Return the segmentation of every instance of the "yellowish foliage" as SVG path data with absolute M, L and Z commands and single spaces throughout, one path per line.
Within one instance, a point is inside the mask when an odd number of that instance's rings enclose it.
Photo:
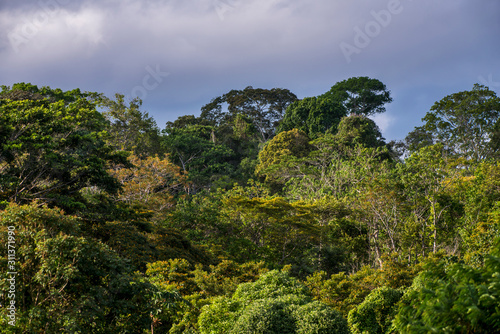
M 179 167 L 169 161 L 168 156 L 164 158 L 154 157 L 149 157 L 142 159 L 133 155 L 128 160 L 135 166 L 129 169 L 123 168 L 110 170 L 109 173 L 119 180 L 124 188 L 118 196 L 119 200 L 131 205 L 138 205 L 148 211 L 155 213 L 160 213 L 173 207 L 175 203 L 174 200 L 174 195 L 187 186 L 187 174 L 183 173 Z

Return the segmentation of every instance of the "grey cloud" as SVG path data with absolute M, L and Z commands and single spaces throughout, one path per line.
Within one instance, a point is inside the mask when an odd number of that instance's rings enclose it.
M 90 1 L 45 0 L 45 4 L 60 1 L 60 10 L 38 27 L 38 32 L 14 50 L 6 32 L 18 31 L 21 36 L 24 25 L 43 9 L 38 1 L 8 1 L 0 9 L 0 56 L 4 84 L 25 81 L 71 89 L 77 87 L 112 94 L 117 91 L 128 95 L 137 86 L 141 86 L 149 67 L 159 66 L 171 75 L 148 93 L 143 105 L 162 125 L 183 113 L 197 114 L 202 104 L 231 89 L 243 89 L 246 85 L 289 88 L 300 97 L 322 94 L 336 82 L 354 76 L 367 75 L 380 79 L 393 91 L 395 101 L 383 119 L 385 136 L 389 139 L 402 137 L 415 126 L 435 100 L 457 90 L 470 89 L 478 77 L 492 75 L 500 80 L 497 36 L 499 29 L 500 2 L 492 0 L 479 2 L 462 1 L 401 0 L 396 14 L 392 14 L 389 24 L 377 16 L 398 0 L 318 1 L 294 0 L 202 0 L 191 2 L 176 0 L 155 1 L 119 0 Z M 361 47 L 355 45 L 357 27 L 366 35 L 366 27 L 371 28 L 368 45 Z M 348 63 L 340 47 L 342 42 L 358 48 Z

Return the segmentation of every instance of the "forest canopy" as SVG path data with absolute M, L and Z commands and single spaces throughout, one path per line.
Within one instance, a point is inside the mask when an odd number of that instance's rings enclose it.
M 432 104 L 421 123 L 401 141 L 387 142 L 371 115 L 382 113 L 393 98 L 385 84 L 374 78 L 354 77 L 334 84 L 325 94 L 300 99 L 286 88 L 243 88 L 217 96 L 191 115 L 183 115 L 160 128 L 136 98 L 128 102 L 121 93 L 109 98 L 98 92 L 67 91 L 25 83 L 1 86 L 0 99 L 0 243 L 7 246 L 1 254 L 0 333 L 282 333 L 410 333 L 435 332 L 488 333 L 500 331 L 498 303 L 500 296 L 500 100 L 494 91 L 477 83 L 468 91 L 453 93 Z

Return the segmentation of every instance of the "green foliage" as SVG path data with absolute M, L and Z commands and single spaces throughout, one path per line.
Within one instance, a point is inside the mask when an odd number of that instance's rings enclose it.
M 247 135 L 255 136 L 259 142 L 263 143 L 270 139 L 274 136 L 277 127 L 283 117 L 285 111 L 290 103 L 294 102 L 298 98 L 287 89 L 274 88 L 270 90 L 266 89 L 256 88 L 250 86 L 242 90 L 233 90 L 219 97 L 215 98 L 208 104 L 202 107 L 201 119 L 207 120 L 217 127 L 222 131 L 228 127 L 232 127 L 233 134 L 237 137 L 242 137 L 243 134 Z M 241 122 L 245 120 L 247 130 L 242 132 Z M 227 104 L 227 111 L 222 107 Z M 257 131 L 249 131 L 251 127 Z
M 335 134 L 340 121 L 343 117 L 350 115 L 367 116 L 377 113 L 385 112 L 384 104 L 391 102 L 390 92 L 387 90 L 385 85 L 376 79 L 371 79 L 367 77 L 358 77 L 345 80 L 336 84 L 325 94 L 315 97 L 308 97 L 293 103 L 288 107 L 282 122 L 278 128 L 278 132 L 287 131 L 291 130 L 295 128 L 305 132 L 310 138 L 314 139 L 323 134 Z
M 235 323 L 241 314 L 241 302 L 236 300 L 221 296 L 213 300 L 211 304 L 203 307 L 198 321 L 199 329 L 201 334 L 224 333 L 229 333 L 234 326 Z
M 404 333 L 411 332 L 476 333 L 492 333 L 500 330 L 500 314 L 498 306 L 498 299 L 500 295 L 500 243 L 498 238 L 494 247 L 485 261 L 484 266 L 476 269 L 461 263 L 449 262 L 445 259 L 427 266 L 425 271 L 415 280 L 413 285 L 404 296 L 394 323 L 397 330 Z
M 319 135 L 328 133 L 332 134 L 336 133 L 338 125 L 342 117 L 347 115 L 345 108 L 339 103 L 329 98 L 322 96 L 316 97 L 308 97 L 292 103 L 287 109 L 282 122 L 278 128 L 278 133 L 297 129 L 307 134 L 312 139 L 316 139 Z
M 346 317 L 349 311 L 362 302 L 367 295 L 374 289 L 383 285 L 380 271 L 365 266 L 354 274 L 348 275 L 343 272 L 331 275 L 329 279 L 325 272 L 316 272 L 312 275 L 308 277 L 305 283 L 310 290 L 314 298 L 326 304 L 333 307 L 339 311 Z
M 39 88 L 38 86 L 28 83 L 15 83 L 12 87 L 4 86 L 5 85 L 0 86 L 2 90 L 0 93 L 0 99 L 13 100 L 13 101 L 30 100 L 39 100 L 46 99 L 51 102 L 62 101 L 67 105 L 80 99 L 86 99 L 92 101 L 98 101 L 102 95 L 94 92 L 81 92 L 79 88 L 69 91 L 63 91 L 60 89 L 53 89 L 47 86 Z
M 129 102 L 127 107 L 123 94 L 115 94 L 115 100 L 104 97 L 99 101 L 99 106 L 105 109 L 103 114 L 110 123 L 108 143 L 119 150 L 131 151 L 136 155 L 141 157 L 150 156 L 163 153 L 161 148 L 160 141 L 159 130 L 153 118 L 149 116 L 147 112 L 139 111 L 143 101 L 137 98 Z
M 287 295 L 309 296 L 309 292 L 306 286 L 300 283 L 297 279 L 290 277 L 288 273 L 281 271 L 274 270 L 264 275 L 258 280 L 256 282 L 241 284 L 233 295 L 234 299 L 239 300 L 243 302 L 247 302 L 255 300 L 269 298 L 273 299 Z
M 311 222 L 310 205 L 302 202 L 295 202 L 291 203 L 279 197 L 269 198 L 234 196 L 224 200 L 225 210 L 234 228 L 238 230 L 238 237 L 245 241 L 239 251 L 244 256 L 242 260 L 263 260 L 272 265 L 282 265 L 293 259 L 297 249 L 297 244 L 306 245 L 317 236 L 317 229 Z M 251 255 L 248 250 L 252 249 Z
M 296 333 L 299 334 L 326 334 L 349 333 L 346 322 L 342 315 L 334 309 L 325 305 L 317 301 L 315 301 L 302 305 L 294 310 L 294 314 L 297 320 L 296 321 L 297 326 Z
M 15 264 L 16 278 L 16 289 L 17 327 L 21 332 L 52 333 L 60 332 L 83 333 L 117 333 L 140 332 L 151 324 L 150 315 L 155 310 L 154 295 L 161 295 L 160 291 L 137 274 L 133 273 L 129 265 L 108 247 L 101 243 L 78 236 L 80 222 L 77 218 L 63 215 L 60 211 L 32 206 L 18 206 L 12 203 L 0 215 L 0 242 L 7 244 L 7 229 L 14 227 L 16 258 Z M 6 270 L 0 282 L 3 291 L 0 297 L 2 305 L 9 303 L 6 292 L 9 283 Z M 1 268 L 7 268 L 8 259 L 5 253 L 0 259 Z M 2 323 L 6 318 L 7 310 L 3 308 L 1 312 Z M 160 298 L 155 302 L 161 304 L 169 300 Z
M 377 113 L 381 113 L 385 112 L 384 104 L 392 102 L 392 98 L 390 96 L 390 92 L 383 83 L 376 79 L 372 79 L 368 77 L 353 77 L 335 84 L 325 95 L 335 101 L 339 101 L 346 110 L 352 115 L 360 115 L 369 116 Z
M 192 182 L 192 191 L 195 192 L 204 187 L 210 187 L 212 183 L 224 176 L 233 174 L 234 170 L 234 166 L 229 164 L 234 152 L 225 145 L 216 144 L 213 138 L 213 127 L 198 125 L 190 125 L 184 128 L 168 128 L 164 130 L 163 145 L 166 152 L 170 154 L 171 161 L 181 167 L 183 171 L 188 172 L 188 180 Z
M 280 300 L 269 298 L 267 299 L 260 299 L 253 302 L 250 306 L 246 307 L 243 313 L 237 320 L 229 333 L 233 334 L 255 334 L 259 333 L 280 334 L 292 334 L 296 333 L 296 326 L 293 318 L 286 306 L 288 306 Z
M 111 164 L 121 164 L 128 165 L 124 154 L 116 152 L 105 143 L 106 135 L 106 120 L 96 109 L 95 103 L 74 92 L 64 93 L 56 90 L 51 93 L 49 98 L 31 100 L 27 99 L 20 100 L 0 99 L 0 122 L 1 126 L 0 137 L 0 201 L 13 201 L 17 203 L 25 203 L 35 200 L 54 206 L 59 206 L 70 212 L 86 211 L 86 203 L 80 191 L 89 187 L 94 187 L 106 193 L 115 194 L 120 188 L 120 184 L 108 174 L 107 167 Z M 37 86 L 29 86 L 36 91 Z M 54 97 L 61 98 L 54 101 Z
M 341 146 L 354 148 L 357 145 L 361 145 L 365 147 L 370 147 L 374 148 L 384 146 L 385 143 L 379 128 L 374 121 L 364 116 L 353 115 L 351 116 L 342 118 L 339 124 L 336 138 Z
M 412 215 L 417 223 L 420 230 L 417 236 L 420 240 L 422 254 L 426 255 L 427 249 L 431 248 L 433 253 L 437 252 L 440 244 L 445 242 L 447 237 L 453 236 L 452 232 L 456 232 L 457 227 L 456 220 L 445 220 L 447 214 L 453 214 L 454 206 L 453 198 L 446 196 L 458 181 L 462 170 L 460 161 L 455 161 L 448 158 L 443 150 L 443 144 L 424 147 L 406 160 L 404 165 L 398 165 L 397 172 L 400 176 L 401 182 L 404 188 L 406 200 L 411 204 Z
M 213 249 L 214 245 L 226 244 L 226 238 L 230 232 L 230 224 L 225 221 L 221 216 L 221 211 L 223 195 L 222 191 L 214 192 L 200 192 L 192 196 L 181 198 L 177 201 L 175 208 L 165 217 L 164 226 L 177 229 L 183 232 L 189 240 L 202 245 L 210 251 L 215 252 L 215 256 L 223 256 Z
M 382 287 L 372 291 L 365 299 L 363 302 L 349 312 L 348 319 L 348 323 L 352 334 L 357 334 L 370 333 L 377 334 L 390 333 L 392 332 L 391 323 L 394 317 L 396 304 L 404 293 L 394 289 L 386 287 Z
M 231 91 L 203 106 L 201 117 L 183 116 L 168 124 L 161 137 L 153 119 L 140 109 L 140 99 L 126 103 L 119 93 L 113 101 L 96 93 L 69 91 L 20 83 L 0 91 L 0 209 L 0 243 L 7 244 L 15 229 L 17 326 L 10 332 L 37 333 L 292 333 L 349 333 L 365 333 L 414 332 L 500 332 L 499 296 L 500 220 L 500 166 L 495 160 L 498 156 L 500 101 L 491 90 L 476 84 L 472 91 L 453 94 L 436 103 L 424 119 L 426 123 L 408 135 L 405 142 L 387 145 L 376 124 L 365 116 L 385 111 L 384 105 L 392 101 L 389 90 L 377 80 L 359 76 L 338 83 L 326 94 L 301 100 L 285 89 L 247 89 Z M 9 283 L 5 275 L 0 278 L 0 304 L 10 302 L 5 293 Z M 6 332 L 6 309 L 1 309 L 0 331 Z M 0 267 L 7 268 L 9 259 L 0 253 Z M 392 149 L 401 150 L 405 160 L 397 160 Z M 254 175 L 266 180 L 263 185 L 250 179 Z M 268 271 L 285 266 L 287 271 Z
M 452 153 L 470 159 L 477 161 L 489 158 L 493 156 L 495 147 L 489 144 L 490 140 L 494 134 L 496 124 L 500 118 L 500 98 L 497 97 L 495 92 L 482 85 L 475 84 L 472 90 L 452 94 L 435 103 L 423 119 L 425 123 L 423 129 L 433 135 L 434 140 L 444 144 L 446 149 Z
M 209 304 L 211 299 L 223 295 L 232 295 L 240 283 L 255 281 L 262 274 L 268 271 L 262 262 L 258 263 L 251 262 L 242 264 L 227 260 L 222 261 L 218 264 L 204 267 L 200 264 L 193 265 L 184 259 L 169 259 L 171 260 L 148 263 L 146 274 L 150 282 L 167 291 L 177 290 L 188 302 L 177 304 L 175 309 L 165 310 L 163 314 L 169 317 L 162 322 L 168 321 L 172 326 L 169 333 L 180 333 L 184 331 L 197 330 L 197 322 L 203 306 Z
M 235 292 L 238 286 L 243 283 L 255 281 L 259 277 L 268 271 L 263 262 L 248 262 L 241 264 L 228 260 L 224 260 L 216 265 L 210 265 L 208 271 L 202 269 L 198 264 L 193 272 L 194 276 L 194 280 L 203 295 L 211 296 L 226 295 L 230 295 Z
M 200 333 L 245 333 L 249 334 L 266 333 L 348 333 L 347 322 L 338 312 L 318 302 L 312 302 L 308 289 L 295 279 L 291 277 L 285 272 L 275 271 L 266 273 L 253 283 L 244 283 L 239 286 L 232 298 L 222 297 L 215 299 L 213 303 L 204 307 L 199 319 L 199 325 Z
M 303 132 L 294 128 L 293 130 L 281 132 L 275 137 L 267 143 L 259 153 L 259 161 L 255 169 L 255 174 L 259 176 L 264 177 L 266 182 L 271 184 L 275 188 L 280 186 L 280 180 L 286 175 L 281 175 L 277 167 L 286 161 L 288 161 L 292 158 L 300 158 L 306 156 L 313 149 L 309 143 L 309 137 Z
M 496 237 L 500 236 L 500 209 L 499 205 L 500 197 L 500 165 L 497 163 L 491 163 L 484 162 L 474 167 L 472 176 L 462 178 L 457 186 L 457 192 L 464 207 L 464 213 L 461 219 L 463 223 L 459 231 L 462 241 L 461 245 L 464 259 L 467 263 L 475 266 L 482 265 L 484 261 L 484 257 L 489 251 Z
M 326 135 L 315 140 L 311 143 L 314 149 L 306 156 L 300 159 L 289 159 L 275 167 L 284 176 L 287 183 L 285 189 L 289 197 L 303 199 L 307 198 L 316 199 L 326 196 L 331 196 L 338 199 L 348 196 L 355 197 L 360 191 L 359 187 L 367 180 L 373 180 L 390 166 L 389 153 L 384 146 L 373 148 L 358 144 L 351 146 L 341 145 L 338 136 Z
M 166 261 L 170 259 L 185 259 L 193 263 L 200 263 L 207 264 L 212 263 L 212 257 L 198 247 L 194 245 L 182 234 L 177 230 L 156 226 L 144 221 L 135 221 L 132 220 L 123 222 L 119 221 L 106 222 L 95 226 L 90 230 L 84 233 L 90 237 L 97 238 L 110 247 L 122 257 L 128 260 L 133 267 L 143 272 L 146 270 L 146 264 L 151 262 L 160 261 Z

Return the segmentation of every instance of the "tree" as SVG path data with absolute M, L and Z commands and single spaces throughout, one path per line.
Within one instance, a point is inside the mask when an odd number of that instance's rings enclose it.
M 325 135 L 311 142 L 312 148 L 307 155 L 301 158 L 297 158 L 284 155 L 281 163 L 274 165 L 273 168 L 286 184 L 287 195 L 292 198 L 309 199 L 322 197 L 326 195 L 340 198 L 353 194 L 364 179 L 369 179 L 378 173 L 381 164 L 387 164 L 390 154 L 385 146 L 374 147 L 366 147 L 361 143 L 350 143 L 348 137 L 341 137 L 343 133 L 335 135 Z
M 303 132 L 294 128 L 293 130 L 282 132 L 267 143 L 259 153 L 259 162 L 256 167 L 255 171 L 256 175 L 265 176 L 266 182 L 273 183 L 277 183 L 281 176 L 280 173 L 272 169 L 291 157 L 300 158 L 306 156 L 310 151 L 312 147 L 309 143 L 309 137 Z
M 500 241 L 497 237 L 495 244 L 482 267 L 475 268 L 453 261 L 453 258 L 445 258 L 437 262 L 429 263 L 421 274 L 415 279 L 413 284 L 402 298 L 398 311 L 394 321 L 395 329 L 400 332 L 439 332 L 462 333 L 490 333 L 500 331 L 500 313 L 498 307 L 498 299 L 500 295 Z
M 293 103 L 287 108 L 284 118 L 278 129 L 278 132 L 287 131 L 296 128 L 303 131 L 308 134 L 310 138 L 315 139 L 321 134 L 335 134 L 340 121 L 343 117 L 350 115 L 367 116 L 377 113 L 385 112 L 384 104 L 391 102 L 390 92 L 386 89 L 385 85 L 376 79 L 371 79 L 367 77 L 359 77 L 345 80 L 334 85 L 329 92 L 316 97 L 308 97 Z
M 327 133 L 336 133 L 338 125 L 342 117 L 347 116 L 346 109 L 340 103 L 325 96 L 319 96 L 317 97 L 307 97 L 301 100 L 292 103 L 287 109 L 284 118 L 278 128 L 278 133 L 297 129 L 307 134 L 312 139 L 316 139 L 319 135 Z
M 219 180 L 233 174 L 234 170 L 234 166 L 230 163 L 234 154 L 227 146 L 216 144 L 213 135 L 213 127 L 200 125 L 189 125 L 183 128 L 168 128 L 164 130 L 163 145 L 172 162 L 181 167 L 184 172 L 188 172 L 188 180 L 192 182 L 192 191 L 196 192 L 201 188 L 205 187 L 209 188 Z
M 310 223 L 311 217 L 310 213 L 311 207 L 305 203 L 299 202 L 289 203 L 282 198 L 249 198 L 245 196 L 231 196 L 223 201 L 227 214 L 235 229 L 239 231 L 239 237 L 244 239 L 248 242 L 242 245 L 247 249 L 240 249 L 241 254 L 248 259 L 264 260 L 268 263 L 276 265 L 284 265 L 289 258 L 293 258 L 297 251 L 307 244 L 309 240 L 316 237 L 317 233 L 315 227 Z M 248 250 L 253 249 L 252 255 Z
M 349 328 L 351 329 L 351 333 L 355 334 L 370 333 L 377 334 L 392 333 L 391 323 L 396 313 L 396 305 L 403 294 L 402 292 L 388 287 L 383 287 L 374 290 L 367 296 L 363 302 L 349 312 L 348 319 Z
M 276 131 L 278 125 L 282 119 L 285 111 L 289 104 L 297 100 L 297 97 L 287 89 L 274 88 L 270 90 L 266 89 L 256 88 L 250 86 L 242 90 L 233 90 L 219 97 L 215 98 L 208 104 L 202 107 L 201 119 L 205 119 L 209 121 L 218 128 L 232 124 L 238 115 L 248 118 L 257 131 L 259 142 L 263 143 L 273 137 Z M 222 108 L 227 103 L 227 111 Z
M 199 329 L 202 334 L 209 333 L 274 334 L 291 334 L 348 333 L 347 323 L 340 313 L 319 302 L 313 302 L 307 288 L 286 273 L 274 270 L 262 275 L 256 282 L 240 284 L 231 298 L 223 297 L 216 298 L 212 304 L 203 307 L 199 320 Z
M 450 231 L 456 231 L 458 221 L 454 219 L 450 221 L 444 219 L 446 212 L 452 210 L 454 204 L 449 195 L 450 190 L 457 181 L 461 170 L 461 164 L 448 158 L 443 151 L 444 147 L 441 143 L 431 146 L 425 147 L 409 157 L 404 164 L 397 165 L 397 170 L 404 193 L 410 212 L 405 214 L 409 218 L 406 226 L 416 223 L 416 233 L 421 244 L 420 249 L 423 256 L 429 247 L 434 254 L 442 244 L 451 235 Z M 416 241 L 415 234 L 411 238 Z
M 446 150 L 455 155 L 458 155 L 476 161 L 492 157 L 494 155 L 496 148 L 495 144 L 491 142 L 495 137 L 495 127 L 500 118 L 500 98 L 497 97 L 495 92 L 482 85 L 475 84 L 471 91 L 465 91 L 449 95 L 437 102 L 433 106 L 422 120 L 426 123 L 422 126 L 422 130 L 431 133 L 435 142 L 439 142 L 443 144 Z
M 377 113 L 381 113 L 385 112 L 384 104 L 392 102 L 392 98 L 390 96 L 390 92 L 383 83 L 376 79 L 372 79 L 367 77 L 354 77 L 337 83 L 326 93 L 324 95 L 335 101 L 337 101 L 352 115 L 360 115 L 369 116 Z
M 46 99 L 51 102 L 62 101 L 67 105 L 80 99 L 85 99 L 89 101 L 96 102 L 101 98 L 101 94 L 93 92 L 81 92 L 79 88 L 69 91 L 64 91 L 60 89 L 53 89 L 47 86 L 39 88 L 38 86 L 28 83 L 17 83 L 10 87 L 4 85 L 0 86 L 2 90 L 0 93 L 0 99 L 16 101 L 29 100 L 41 100 Z
M 107 246 L 93 239 L 81 237 L 81 220 L 75 217 L 64 215 L 60 210 L 34 205 L 22 205 L 10 204 L 0 215 L 0 243 L 7 244 L 9 235 L 15 239 L 15 262 L 5 253 L 0 256 L 0 264 L 6 269 L 10 263 L 13 274 L 8 275 L 6 270 L 0 280 L 0 304 L 7 305 L 12 300 L 6 293 L 10 284 L 9 279 L 15 278 L 15 297 L 17 317 L 15 328 L 16 332 L 45 333 L 69 332 L 74 333 L 121 333 L 130 332 L 139 333 L 151 326 L 151 314 L 168 303 L 174 302 L 173 294 L 166 294 L 133 271 L 129 264 Z M 7 326 L 7 309 L 2 306 L 0 325 L 4 330 Z
M 120 188 L 120 183 L 107 172 L 108 166 L 121 164 L 128 165 L 126 154 L 116 151 L 106 143 L 106 120 L 96 109 L 96 103 L 78 91 L 64 92 L 47 88 L 38 91 L 36 86 L 26 85 L 30 90 L 25 93 L 50 97 L 44 98 L 12 100 L 3 98 L 0 102 L 0 201 L 12 201 L 18 203 L 24 203 L 35 200 L 64 208 L 70 212 L 85 210 L 86 204 L 81 191 L 91 186 L 109 194 L 116 194 Z M 15 90 L 5 92 L 4 97 L 19 93 Z
M 117 149 L 134 152 L 135 155 L 142 157 L 163 153 L 161 148 L 159 130 L 153 118 L 149 116 L 147 112 L 142 112 L 140 108 L 142 104 L 141 100 L 137 98 L 129 102 L 127 107 L 123 94 L 115 94 L 115 100 L 105 97 L 101 98 L 99 106 L 105 109 L 103 114 L 110 123 L 109 132 L 110 136 L 108 140 L 111 145 Z
M 404 140 L 397 143 L 400 149 L 400 154 L 405 157 L 407 157 L 412 154 L 424 147 L 433 145 L 434 143 L 433 136 L 431 132 L 427 131 L 422 127 L 416 127 L 415 129 L 408 133 Z
M 386 145 L 379 128 L 374 121 L 364 116 L 352 115 L 347 117 L 342 118 L 339 124 L 337 133 L 335 135 L 340 145 L 353 148 L 358 144 L 368 148 L 373 148 L 382 147 Z
M 169 333 L 185 333 L 191 330 L 198 332 L 197 321 L 203 306 L 209 304 L 214 297 L 221 296 L 232 296 L 240 283 L 256 281 L 264 273 L 269 271 L 262 262 L 249 262 L 241 264 L 225 259 L 216 265 L 204 266 L 200 264 L 193 265 L 184 259 L 169 259 L 171 260 L 149 263 L 146 274 L 151 282 L 167 291 L 176 289 L 189 303 L 179 303 L 175 309 L 166 310 L 161 316 L 162 327 L 165 328 L 170 322 L 172 326 Z
M 154 157 L 148 157 L 141 159 L 136 156 L 130 156 L 128 160 L 135 167 L 127 168 L 117 168 L 110 170 L 110 174 L 116 178 L 122 185 L 122 189 L 120 193 L 116 195 L 116 199 L 125 203 L 131 205 L 153 212 L 157 215 L 165 212 L 175 206 L 174 197 L 188 187 L 187 175 L 182 173 L 180 167 L 169 161 L 168 156 L 164 158 Z

